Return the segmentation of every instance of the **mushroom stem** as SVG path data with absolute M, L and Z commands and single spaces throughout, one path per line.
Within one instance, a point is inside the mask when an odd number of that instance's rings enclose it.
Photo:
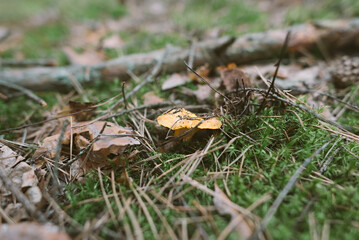
M 188 131 L 192 131 L 190 132 L 184 136 L 182 138 L 183 141 L 189 141 L 193 136 L 199 129 L 198 128 L 194 129 L 184 128 L 179 129 L 175 130 L 174 135 L 176 137 L 177 137 L 183 134 Z

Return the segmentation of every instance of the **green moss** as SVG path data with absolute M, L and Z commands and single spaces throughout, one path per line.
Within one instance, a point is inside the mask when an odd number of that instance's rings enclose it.
M 115 18 L 121 17 L 125 15 L 127 11 L 125 6 L 119 3 L 119 1 L 113 0 L 108 0 L 104 1 L 100 0 L 90 0 L 92 1 L 84 0 L 73 1 L 69 0 L 59 1 L 59 7 L 62 11 L 63 15 L 67 18 L 74 20 L 87 20 L 85 19 L 94 20 L 101 20 L 108 17 Z
M 123 54 L 129 54 L 142 52 L 146 52 L 157 49 L 164 48 L 168 44 L 176 46 L 186 46 L 187 42 L 181 35 L 173 33 L 169 34 L 163 33 L 155 34 L 143 31 L 134 33 L 128 32 L 121 32 L 120 35 L 126 43 L 123 49 Z
M 31 1 L 31 5 L 28 1 L 24 0 L 17 0 L 13 1 L 1 1 L 0 4 L 0 22 L 16 22 L 24 20 L 34 15 L 42 13 L 44 9 L 44 7 L 49 6 L 49 1 L 47 0 L 35 0 Z
M 59 50 L 62 44 L 68 33 L 68 29 L 67 25 L 59 23 L 61 24 L 53 24 L 42 26 L 38 28 L 29 30 L 25 34 L 24 39 L 20 47 L 21 52 L 25 55 L 26 58 L 54 58 L 59 60 L 63 60 L 63 54 Z
M 322 1 L 314 2 L 307 4 L 303 5 L 299 5 L 289 9 L 286 15 L 285 19 L 285 23 L 290 24 L 297 24 L 302 23 L 308 21 L 320 19 L 329 19 L 342 18 L 343 16 L 348 17 L 346 18 L 359 16 L 359 2 L 355 0 L 347 0 L 338 2 L 334 0 L 330 0 L 328 1 Z
M 239 33 L 264 29 L 266 18 L 266 14 L 262 13 L 253 5 L 245 1 L 225 0 L 226 1 L 216 0 L 210 0 L 204 5 L 202 1 L 190 1 L 181 12 L 174 12 L 173 17 L 177 25 L 181 26 L 190 31 L 194 30 L 201 31 L 220 26 L 224 29 L 224 33 L 235 35 Z

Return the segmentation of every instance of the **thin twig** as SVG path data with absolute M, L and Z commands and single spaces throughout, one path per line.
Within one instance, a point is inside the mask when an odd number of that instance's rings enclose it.
M 59 187 L 60 186 L 59 183 L 58 175 L 59 161 L 61 154 L 62 146 L 62 142 L 64 135 L 66 129 L 68 125 L 68 120 L 65 120 L 64 124 L 63 124 L 59 138 L 57 144 L 56 150 L 56 154 L 54 160 L 54 175 L 53 182 L 55 190 L 55 200 L 58 193 Z
M 322 174 L 327 168 L 337 154 L 342 148 L 343 150 L 343 146 L 339 146 L 339 147 L 335 149 L 333 153 L 328 158 L 324 163 L 322 167 L 320 168 L 319 172 Z
M 291 32 L 292 31 L 288 31 L 284 42 L 281 50 L 279 58 L 276 64 L 275 63 L 276 68 L 275 71 L 271 84 L 268 89 L 268 91 L 267 91 L 263 101 L 261 104 L 261 105 L 257 112 L 258 114 L 264 108 L 266 101 L 267 98 L 269 93 L 271 92 L 274 87 L 274 85 L 278 72 L 281 62 L 284 56 L 284 53 L 288 45 L 289 40 Z
M 125 92 L 125 82 L 123 82 L 122 85 L 122 92 L 124 105 L 126 110 L 128 109 L 128 105 Z
M 0 85 L 8 88 L 16 90 L 24 94 L 29 98 L 44 107 L 47 106 L 47 103 L 42 99 L 36 95 L 30 90 L 23 87 L 10 82 L 5 81 L 1 80 L 0 81 Z

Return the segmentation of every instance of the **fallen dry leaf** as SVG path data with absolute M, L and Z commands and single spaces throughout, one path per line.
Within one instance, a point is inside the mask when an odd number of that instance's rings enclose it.
M 72 114 L 73 120 L 78 122 L 83 121 L 87 121 L 94 117 L 96 113 L 95 111 L 96 109 L 95 104 L 91 102 L 81 102 L 69 101 L 69 104 L 62 109 L 61 112 L 56 115 L 58 118 L 58 116 L 62 116 L 70 114 Z
M 289 89 L 307 87 L 312 87 L 317 84 L 319 79 L 323 78 L 324 72 L 325 67 L 320 63 L 315 66 L 304 68 L 297 64 L 285 65 L 281 65 L 278 72 L 275 84 L 281 89 Z M 269 79 L 273 77 L 275 69 L 274 65 L 261 65 L 257 66 L 246 66 L 242 68 L 250 77 L 251 81 L 253 81 L 259 77 L 259 73 Z
M 130 136 L 125 135 L 134 135 L 134 132 L 130 128 L 126 128 L 122 127 L 110 122 L 98 121 L 93 123 L 85 122 L 81 122 L 73 124 L 73 128 L 72 133 L 76 136 L 74 137 L 84 134 L 89 136 L 88 139 L 90 141 L 94 140 L 100 133 L 103 127 L 106 123 L 106 126 L 103 132 L 101 137 L 93 144 L 93 151 L 97 152 L 98 151 L 107 156 L 109 153 L 116 154 L 120 154 L 124 150 L 126 146 L 131 145 L 139 145 L 140 143 L 138 140 Z M 63 144 L 70 144 L 71 133 L 69 129 L 64 134 Z
M 20 189 L 22 189 L 29 198 L 31 202 L 36 204 L 40 202 L 42 197 L 41 192 L 37 185 L 38 185 L 38 180 L 36 176 L 34 170 L 36 170 L 25 162 L 23 157 L 19 155 L 4 144 L 0 143 L 0 165 L 4 170 L 8 178 L 12 181 L 13 185 Z M 6 189 L 0 180 L 0 193 L 4 195 L 10 195 L 11 193 Z
M 9 29 L 2 26 L 0 26 L 0 41 L 1 41 L 10 35 L 10 31 Z
M 102 42 L 102 47 L 108 49 L 117 49 L 123 47 L 124 43 L 124 41 L 117 35 L 113 35 L 109 37 L 104 39 Z
M 177 74 L 172 74 L 162 85 L 162 90 L 168 90 L 176 87 L 181 86 L 185 84 L 190 81 L 189 77 L 185 75 L 175 73 Z
M 70 237 L 65 233 L 60 231 L 58 227 L 54 225 L 50 224 L 46 224 L 42 225 L 38 223 L 30 222 L 25 222 L 23 223 L 14 224 L 12 225 L 4 224 L 0 226 L 0 239 L 3 240 L 61 240 L 70 240 Z
M 63 51 L 68 58 L 71 63 L 71 64 L 80 65 L 86 65 L 90 66 L 95 65 L 104 61 L 105 57 L 103 53 L 98 51 L 93 50 L 89 50 L 82 52 L 84 53 L 79 53 L 75 52 L 72 48 L 68 47 L 63 47 Z
M 75 48 L 94 49 L 98 47 L 102 38 L 107 34 L 108 34 L 108 30 L 107 27 L 102 24 L 98 23 L 90 23 L 84 22 L 86 23 L 76 24 L 71 27 L 71 32 L 69 42 L 69 46 L 71 46 Z
M 182 88 L 182 93 L 187 95 L 194 96 L 196 97 L 198 102 L 201 103 L 208 99 L 212 96 L 212 89 L 207 85 L 199 85 L 197 90 L 193 90 L 188 88 Z
M 7 215 L 13 219 L 25 220 L 29 218 L 29 216 L 27 213 L 25 209 L 21 203 L 10 203 L 8 204 L 7 204 L 4 210 Z
M 209 64 L 206 63 L 205 65 L 198 67 L 195 71 L 197 74 L 204 78 L 207 78 L 209 75 L 211 71 L 211 67 L 210 69 Z M 194 81 L 196 81 L 203 84 L 203 81 L 200 80 L 198 76 L 194 73 L 193 72 L 189 72 L 188 75 L 188 77 Z
M 144 99 L 144 104 L 146 105 L 151 104 L 155 104 L 163 102 L 163 99 L 159 97 L 153 92 L 147 92 L 147 93 L 143 95 Z
M 35 152 L 33 156 L 33 159 L 39 159 L 43 157 L 47 157 L 52 159 L 55 157 L 56 153 L 56 148 L 58 143 L 59 135 L 60 134 L 55 134 L 57 135 L 50 136 L 45 138 L 40 146 Z
M 92 122 L 77 122 L 72 125 L 72 132 L 69 125 L 65 132 L 62 142 L 63 145 L 69 146 L 72 138 L 73 138 L 74 149 L 76 153 L 87 147 L 100 133 L 104 125 L 106 126 L 103 131 L 101 136 L 93 144 L 88 154 L 82 155 L 80 159 L 71 165 L 71 175 L 79 177 L 91 170 L 100 167 L 109 166 L 112 164 L 106 159 L 111 153 L 117 156 L 123 154 L 123 153 L 127 146 L 134 145 L 139 145 L 140 143 L 137 139 L 132 136 L 136 134 L 131 129 L 122 127 L 110 122 L 102 121 Z M 37 163 L 40 164 L 44 161 L 44 157 L 52 158 L 56 155 L 56 150 L 59 134 L 44 139 L 41 145 L 34 154 L 34 158 Z M 115 158 L 112 163 L 116 164 Z
M 226 90 L 229 91 L 235 90 L 237 86 L 240 88 L 249 88 L 253 87 L 248 75 L 241 70 L 234 64 L 232 63 L 233 64 L 229 64 L 226 66 L 221 66 L 216 69 L 220 72 L 220 73 L 223 84 L 224 85 Z

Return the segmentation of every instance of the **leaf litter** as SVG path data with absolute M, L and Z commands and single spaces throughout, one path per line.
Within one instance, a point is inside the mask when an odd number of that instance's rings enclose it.
M 331 102 L 330 97 L 317 94 L 308 94 L 307 104 L 295 96 L 295 90 L 308 89 L 325 92 L 329 81 L 339 81 L 325 78 L 326 68 L 319 64 L 315 66 L 305 66 L 298 64 L 282 65 L 277 75 L 274 90 L 265 98 L 266 88 L 273 77 L 273 65 L 237 66 L 233 64 L 219 67 L 214 72 L 209 66 L 202 66 L 195 71 L 210 84 L 206 84 L 194 73 L 177 73 L 170 76 L 162 85 L 162 90 L 175 93 L 174 101 L 179 97 L 178 93 L 195 97 L 198 103 L 216 103 L 218 108 L 202 115 L 189 113 L 184 117 L 173 116 L 179 106 L 174 104 L 168 108 L 164 107 L 159 110 L 130 104 L 131 112 L 124 108 L 117 110 L 130 118 L 125 121 L 126 127 L 118 126 L 118 118 L 109 120 L 92 120 L 101 111 L 94 111 L 92 103 L 73 104 L 68 109 L 63 109 L 57 116 L 62 118 L 66 115 L 72 115 L 71 124 L 63 131 L 62 147 L 58 164 L 59 172 L 58 179 L 66 184 L 96 170 L 101 178 L 102 197 L 89 197 L 83 201 L 93 202 L 114 199 L 119 211 L 119 222 L 124 222 L 124 228 L 116 232 L 105 225 L 111 219 L 114 223 L 112 205 L 107 204 L 108 211 L 99 214 L 93 222 L 87 220 L 84 226 L 84 236 L 86 232 L 97 231 L 102 226 L 106 235 L 117 237 L 142 237 L 143 223 L 139 222 L 131 206 L 139 203 L 143 210 L 138 212 L 138 216 L 144 213 L 148 222 L 154 216 L 144 209 L 154 209 L 167 231 L 159 233 L 177 238 L 190 236 L 187 227 L 194 226 L 195 232 L 192 236 L 206 236 L 203 227 L 212 214 L 218 213 L 230 219 L 217 237 L 222 240 L 234 232 L 246 239 L 252 236 L 260 222 L 259 217 L 232 202 L 227 178 L 232 174 L 255 175 L 255 179 L 266 179 L 260 171 L 245 168 L 245 160 L 251 149 L 247 149 L 230 163 L 218 158 L 222 156 L 214 153 L 221 151 L 226 157 L 226 152 L 236 140 L 242 137 L 252 144 L 258 140 L 249 133 L 240 137 L 232 125 L 238 119 L 255 113 L 256 105 L 265 100 L 267 109 L 277 109 L 301 106 L 300 110 L 315 113 L 309 105 L 311 101 L 319 107 Z M 32 203 L 37 204 L 42 197 L 41 192 L 54 187 L 45 179 L 54 178 L 56 156 L 59 152 L 60 128 L 64 121 L 60 120 L 51 130 L 45 131 L 44 137 L 32 157 L 21 158 L 18 153 L 2 144 L 0 149 L 7 153 L 0 158 L 9 177 L 24 193 Z M 186 155 L 167 159 L 160 153 L 154 155 L 165 138 L 154 121 L 161 116 L 160 112 L 170 115 L 175 119 L 168 128 L 173 129 L 177 122 L 195 120 L 185 128 L 189 129 L 195 127 L 209 116 L 219 115 L 223 124 L 221 130 L 224 135 L 214 143 L 212 137 L 208 142 L 202 133 L 188 143 L 175 144 L 165 153 L 181 153 L 186 148 Z M 86 50 L 98 46 L 105 48 L 121 48 L 123 43 L 117 35 L 107 38 L 106 31 L 99 27 L 84 33 L 88 37 L 78 45 Z M 358 142 L 359 138 L 344 128 L 336 128 L 324 119 L 336 119 L 331 108 L 319 126 L 342 137 Z M 211 202 L 204 206 L 193 204 L 182 196 L 198 189 L 211 196 Z M 166 208 L 185 214 L 180 224 L 173 224 L 160 213 Z M 117 185 L 124 183 L 112 175 L 110 182 L 106 174 L 115 170 L 120 170 L 121 175 L 135 196 L 125 194 Z M 155 105 L 166 101 L 167 97 L 159 97 L 153 92 L 148 92 L 143 96 L 145 105 Z M 16 214 L 9 213 L 17 211 L 17 217 L 23 206 L 18 203 L 7 205 L 5 212 L 9 223 Z M 333 71 L 349 70 L 349 75 L 356 76 L 354 63 L 350 63 Z M 83 59 L 72 58 L 73 63 L 84 64 L 88 61 L 103 61 L 83 55 Z M 43 210 L 50 216 L 63 216 L 59 209 L 51 205 L 51 211 Z M 212 155 L 216 168 L 216 172 L 209 172 L 207 158 Z M 275 118 L 280 116 L 259 116 L 268 127 L 277 129 L 265 119 Z M 181 180 L 192 185 L 192 188 L 181 190 Z M 103 183 L 112 183 L 113 193 L 108 193 Z M 291 129 L 283 129 L 287 140 L 291 138 Z M 200 177 L 193 174 L 203 165 L 203 173 Z M 154 236 L 159 234 L 154 223 L 150 225 Z M 29 226 L 17 225 L 22 228 L 39 229 L 29 222 Z M 214 191 L 197 181 L 208 184 L 214 183 Z M 172 162 L 177 163 L 169 170 L 163 167 Z M 194 84 L 197 90 L 184 87 L 189 83 Z M 354 85 L 357 80 L 346 82 L 345 87 Z M 303 122 L 298 113 L 290 109 L 301 123 Z M 9 191 L 1 185 L 2 192 L 8 195 Z M 130 224 L 124 221 L 125 214 L 130 218 Z M 38 189 L 32 197 L 29 189 Z M 196 181 L 188 181 L 188 176 L 195 177 Z M 20 219 L 29 219 L 25 212 Z M 161 190 L 155 189 L 155 184 L 161 185 Z M 138 158 L 141 164 L 130 160 Z M 354 95 L 347 90 L 348 98 Z M 229 143 L 222 143 L 227 136 Z M 228 127 L 232 127 L 232 131 L 224 131 Z M 264 148 L 264 150 L 272 153 L 272 149 Z M 296 48 L 295 42 L 289 48 Z M 85 109 L 93 110 L 86 112 L 80 112 Z M 199 140 L 200 145 L 196 145 L 195 140 Z M 236 161 L 241 164 L 236 168 Z M 132 98 L 129 102 L 137 102 Z M 219 177 L 212 178 L 211 174 Z M 221 94 L 227 97 L 222 99 Z M 339 114 L 340 109 L 335 111 Z

